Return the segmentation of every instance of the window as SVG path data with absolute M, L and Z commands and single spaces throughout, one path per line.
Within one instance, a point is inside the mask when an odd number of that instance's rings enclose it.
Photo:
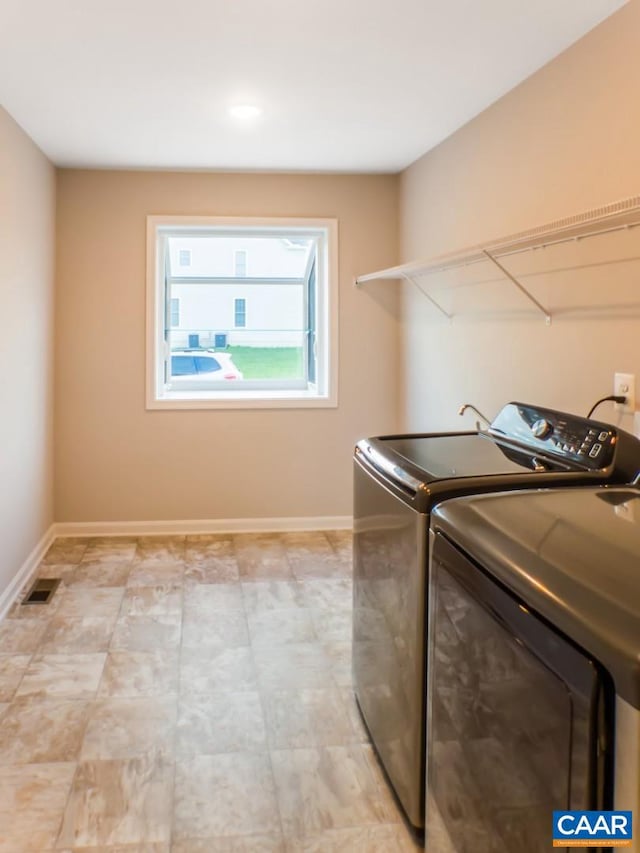
M 179 266 L 183 267 L 187 267 L 191 266 L 191 250 L 187 249 L 179 249 Z
M 246 300 L 242 298 L 236 298 L 234 301 L 234 324 L 236 328 L 246 327 Z
M 171 298 L 170 303 L 170 323 L 171 327 L 175 327 L 179 326 L 180 322 L 180 298 Z
M 337 221 L 298 219 L 288 220 L 149 216 L 148 220 L 147 343 L 147 408 L 261 408 L 337 406 Z M 197 265 L 184 272 L 184 252 L 191 258 L 197 247 Z M 246 264 L 251 252 L 250 276 Z
M 247 254 L 246 250 L 236 250 L 234 254 L 234 273 L 236 277 L 245 277 L 247 274 Z

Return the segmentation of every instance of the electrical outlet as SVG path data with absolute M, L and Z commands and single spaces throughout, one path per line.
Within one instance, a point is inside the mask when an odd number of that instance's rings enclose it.
M 625 414 L 632 414 L 635 410 L 635 375 L 623 373 L 614 373 L 614 389 L 613 394 L 617 396 L 623 395 L 627 398 L 624 404 L 614 403 L 614 409 L 619 412 Z

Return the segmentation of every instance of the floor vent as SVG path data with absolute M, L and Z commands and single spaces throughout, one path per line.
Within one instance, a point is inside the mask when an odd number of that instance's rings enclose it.
M 37 579 L 21 603 L 24 605 L 29 605 L 34 604 L 45 605 L 49 603 L 53 596 L 57 588 L 60 583 L 60 579 L 54 578 Z

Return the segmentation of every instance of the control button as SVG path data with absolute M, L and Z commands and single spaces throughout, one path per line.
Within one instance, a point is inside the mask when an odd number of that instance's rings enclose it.
M 603 442 L 607 440 L 608 436 L 608 432 L 604 431 L 601 431 L 598 437 L 598 441 Z
M 595 458 L 599 453 L 602 447 L 602 445 L 598 443 L 594 444 L 589 453 L 590 458 Z
M 586 452 L 583 446 L 577 451 L 577 455 L 580 456 L 585 455 Z
M 596 436 L 597 434 L 597 430 L 591 429 L 590 428 L 588 435 L 591 436 Z
M 531 427 L 531 431 L 534 437 L 544 439 L 550 435 L 553 431 L 553 426 L 550 422 L 543 418 L 541 418 L 534 423 Z
M 564 444 L 563 449 L 565 452 L 569 452 L 570 451 L 570 447 L 568 444 Z

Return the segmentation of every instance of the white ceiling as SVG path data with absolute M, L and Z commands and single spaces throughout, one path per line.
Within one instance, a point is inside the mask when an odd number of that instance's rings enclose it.
M 380 172 L 401 170 L 623 5 L 624 0 L 327 0 L 89 0 L 0 0 L 0 102 L 57 165 L 85 167 L 249 169 Z M 250 101 L 264 109 L 261 118 L 242 125 L 228 116 L 229 104 Z

